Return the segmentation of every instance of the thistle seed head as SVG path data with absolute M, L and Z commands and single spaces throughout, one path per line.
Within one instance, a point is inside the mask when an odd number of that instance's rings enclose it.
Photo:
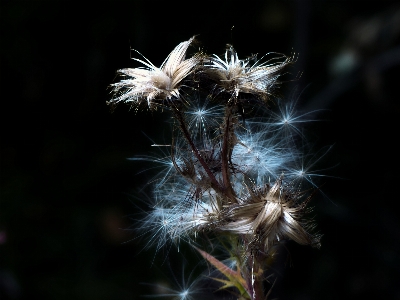
M 107 104 L 117 104 L 120 102 L 125 102 L 137 107 L 143 103 L 147 103 L 149 108 L 153 109 L 160 105 L 164 106 L 168 106 L 171 101 L 179 101 L 180 97 L 180 89 L 184 79 L 194 71 L 194 67 L 198 64 L 199 60 L 198 54 L 186 60 L 185 58 L 187 49 L 195 38 L 193 37 L 187 41 L 180 43 L 167 57 L 159 68 L 153 65 L 148 59 L 143 56 L 144 60 L 132 58 L 144 65 L 144 67 L 120 69 L 116 72 L 124 78 L 118 82 L 110 85 L 112 89 L 113 97 Z
M 252 251 L 257 250 L 267 254 L 272 246 L 282 240 L 293 240 L 299 244 L 319 246 L 319 236 L 308 232 L 312 227 L 309 221 L 305 221 L 304 216 L 307 212 L 306 205 L 309 200 L 301 201 L 302 196 L 300 192 L 295 191 L 289 186 L 282 187 L 282 179 L 278 179 L 273 185 L 267 184 L 260 188 L 251 189 L 247 198 L 241 204 L 233 205 L 222 210 L 219 216 L 219 223 L 216 229 L 235 235 L 240 235 L 250 241 L 250 247 Z
M 231 100 L 237 101 L 240 93 L 252 94 L 265 102 L 269 99 L 278 81 L 277 80 L 283 68 L 294 60 L 290 57 L 283 56 L 272 58 L 262 63 L 261 60 L 257 60 L 255 55 L 249 58 L 243 60 L 239 59 L 237 53 L 231 45 L 228 45 L 225 55 L 225 61 L 215 54 L 206 60 L 205 67 L 205 72 L 211 80 L 215 82 L 217 93 L 228 93 Z M 278 61 L 283 58 L 282 62 Z M 250 63 L 255 60 L 255 63 Z

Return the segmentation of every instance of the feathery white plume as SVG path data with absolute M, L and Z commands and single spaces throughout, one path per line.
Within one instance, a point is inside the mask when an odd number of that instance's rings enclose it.
M 198 63 L 199 59 L 197 55 L 185 60 L 186 52 L 189 46 L 195 38 L 193 37 L 187 41 L 180 43 L 168 56 L 159 68 L 152 64 L 148 59 L 143 56 L 144 60 L 132 58 L 144 65 L 144 67 L 134 68 L 127 68 L 118 70 L 118 73 L 126 78 L 116 83 L 110 85 L 114 96 L 108 104 L 116 104 L 120 102 L 126 102 L 136 106 L 146 102 L 150 108 L 154 108 L 154 105 L 163 105 L 167 104 L 166 100 L 179 99 L 180 95 L 180 88 L 184 79 L 193 72 L 194 68 Z
M 272 58 L 265 62 L 260 63 L 261 60 L 257 60 L 254 64 L 250 64 L 251 60 L 256 58 L 255 56 L 241 61 L 233 47 L 229 45 L 226 51 L 224 60 L 214 54 L 213 56 L 208 58 L 208 61 L 205 65 L 205 72 L 216 84 L 217 92 L 226 92 L 230 94 L 232 98 L 237 99 L 239 93 L 246 93 L 255 95 L 263 100 L 267 100 L 271 94 L 283 68 L 292 62 L 292 58 L 284 56 Z M 273 61 L 281 58 L 285 58 L 283 62 Z

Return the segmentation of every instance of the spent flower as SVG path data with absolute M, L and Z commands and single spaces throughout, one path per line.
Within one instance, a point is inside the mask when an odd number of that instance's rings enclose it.
M 214 54 L 214 55 L 206 59 L 205 68 L 205 72 L 211 80 L 215 81 L 217 93 L 224 92 L 229 93 L 232 99 L 237 100 L 239 93 L 247 93 L 258 97 L 265 101 L 267 101 L 278 83 L 278 78 L 281 74 L 282 69 L 292 62 L 294 58 L 283 56 L 274 57 L 262 63 L 262 59 L 257 60 L 256 55 L 243 60 L 238 58 L 237 53 L 231 45 L 228 45 L 225 55 L 225 60 Z M 278 60 L 284 58 L 283 62 Z M 252 65 L 251 61 L 255 61 Z
M 199 63 L 199 56 L 197 55 L 185 60 L 187 50 L 194 39 L 193 37 L 187 41 L 181 43 L 177 46 L 173 50 L 164 61 L 160 67 L 157 67 L 143 56 L 144 60 L 135 58 L 133 59 L 143 64 L 145 67 L 133 68 L 127 68 L 118 70 L 118 74 L 126 78 L 117 83 L 111 84 L 112 91 L 114 96 L 108 104 L 116 104 L 120 102 L 126 102 L 135 105 L 139 105 L 146 101 L 150 108 L 154 108 L 155 105 L 165 104 L 170 100 L 180 98 L 180 90 L 183 80 L 194 71 L 194 67 Z

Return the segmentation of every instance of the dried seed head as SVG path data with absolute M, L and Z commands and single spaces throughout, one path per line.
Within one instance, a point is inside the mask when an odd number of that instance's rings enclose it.
M 311 227 L 308 222 L 303 220 L 308 199 L 301 203 L 301 193 L 296 191 L 289 187 L 282 188 L 282 180 L 278 180 L 265 195 L 260 194 L 260 200 L 264 202 L 264 206 L 253 223 L 253 228 L 262 249 L 267 252 L 275 242 L 285 239 L 289 239 L 303 245 L 311 245 L 318 246 L 320 237 L 311 235 L 307 230 Z
M 197 55 L 185 60 L 186 52 L 189 46 L 195 38 L 193 37 L 187 41 L 180 43 L 168 56 L 163 63 L 160 68 L 153 65 L 148 59 L 143 56 L 144 60 L 133 58 L 142 64 L 146 67 L 121 69 L 116 72 L 126 78 L 116 83 L 110 85 L 114 97 L 107 104 L 116 104 L 120 102 L 126 102 L 136 106 L 140 105 L 147 102 L 149 108 L 156 108 L 157 105 L 168 105 L 171 100 L 178 100 L 180 97 L 180 90 L 183 80 L 194 71 L 194 67 L 199 63 L 199 57 Z
M 273 58 L 261 64 L 259 59 L 254 64 L 250 65 L 251 60 L 255 60 L 255 56 L 244 60 L 240 60 L 236 52 L 232 46 L 228 45 L 225 55 L 225 61 L 216 55 L 208 58 L 208 63 L 205 63 L 205 72 L 211 80 L 216 81 L 216 88 L 218 93 L 223 92 L 230 94 L 230 100 L 238 100 L 239 93 L 245 93 L 254 95 L 264 101 L 268 100 L 273 90 L 278 82 L 277 80 L 283 68 L 294 60 L 290 57 L 282 56 Z M 284 62 L 271 62 L 283 58 Z
M 267 253 L 272 246 L 278 242 L 285 239 L 293 240 L 299 244 L 319 246 L 319 236 L 310 234 L 308 231 L 312 226 L 302 218 L 306 212 L 306 205 L 309 200 L 301 201 L 301 194 L 288 187 L 283 187 L 281 178 L 271 186 L 268 184 L 261 188 L 251 191 L 247 199 L 241 204 L 229 207 L 221 211 L 220 218 L 220 225 L 217 229 L 223 231 L 244 236 L 246 239 L 251 241 L 250 246 L 252 250 L 258 250 Z

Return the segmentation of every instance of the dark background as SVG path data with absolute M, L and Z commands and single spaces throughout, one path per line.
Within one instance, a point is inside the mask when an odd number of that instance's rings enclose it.
M 153 249 L 142 251 L 146 242 L 135 239 L 136 233 L 125 229 L 132 228 L 139 199 L 146 200 L 137 190 L 154 174 L 150 172 L 137 175 L 146 165 L 125 159 L 152 151 L 151 142 L 143 133 L 160 143 L 168 141 L 167 115 L 145 112 L 136 114 L 123 104 L 112 113 L 106 103 L 110 96 L 105 88 L 114 81 L 116 69 L 138 66 L 130 57 L 130 47 L 139 50 L 156 65 L 160 65 L 167 54 L 179 43 L 196 34 L 207 53 L 223 54 L 226 43 L 233 44 L 241 57 L 265 52 L 300 53 L 293 75 L 303 71 L 301 79 L 281 87 L 287 96 L 296 88 L 302 92 L 298 102 L 299 111 L 324 110 L 314 115 L 321 121 L 307 126 L 316 149 L 334 145 L 320 163 L 327 169 L 319 182 L 325 195 L 319 193 L 313 201 L 318 229 L 323 235 L 322 248 L 318 250 L 289 243 L 290 260 L 273 293 L 280 299 L 399 299 L 400 242 L 400 224 L 396 205 L 399 201 L 398 184 L 399 124 L 400 6 L 391 1 L 145 1 L 134 0 L 81 2 L 47 1 L 1 1 L 1 109 L 0 299 L 136 299 L 153 291 L 141 282 L 157 283 L 171 276 L 167 262 L 163 264 L 165 252 Z M 179 254 L 173 246 L 170 253 L 173 269 L 180 270 Z

